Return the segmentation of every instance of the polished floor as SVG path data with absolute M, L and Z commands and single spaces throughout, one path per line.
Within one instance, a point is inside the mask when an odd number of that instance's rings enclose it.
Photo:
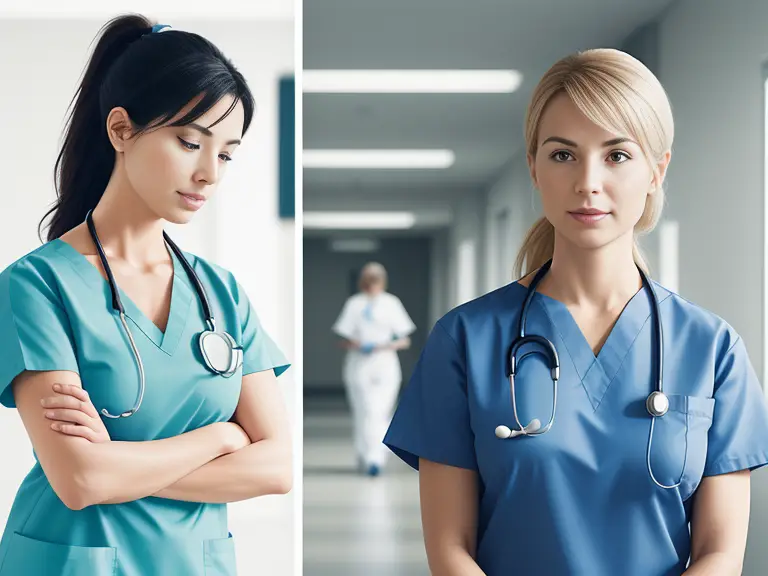
M 318 399 L 306 398 L 304 406 L 304 495 L 303 572 L 305 576 L 429 576 L 423 542 L 419 514 L 418 479 L 416 473 L 393 456 L 381 476 L 372 479 L 356 473 L 351 434 L 351 418 L 342 398 Z

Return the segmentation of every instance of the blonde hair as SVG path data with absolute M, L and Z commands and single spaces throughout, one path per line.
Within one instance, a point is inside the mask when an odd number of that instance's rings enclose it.
M 557 95 L 565 93 L 579 110 L 591 121 L 605 130 L 629 135 L 638 143 L 658 180 L 660 176 L 656 164 L 673 144 L 674 124 L 669 100 L 659 81 L 647 67 L 630 55 L 614 49 L 592 49 L 568 56 L 555 63 L 545 74 L 534 89 L 525 119 L 526 152 L 535 159 L 538 146 L 538 136 L 541 120 L 548 104 Z M 518 277 L 527 275 L 544 264 L 554 254 L 555 228 L 546 218 L 542 216 L 527 233 L 515 263 L 515 272 Z M 658 223 L 666 197 L 660 184 L 647 198 L 644 212 L 635 227 L 633 257 L 638 266 L 648 273 L 648 267 L 637 241 L 637 236 L 652 231 Z
M 385 287 L 387 283 L 387 273 L 385 267 L 381 264 L 377 262 L 367 262 L 361 270 L 359 278 L 359 286 L 361 290 L 367 290 L 371 284 L 380 283 Z

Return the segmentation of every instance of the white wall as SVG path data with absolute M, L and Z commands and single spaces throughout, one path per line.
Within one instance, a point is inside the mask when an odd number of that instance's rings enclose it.
M 448 257 L 449 283 L 449 291 L 451 307 L 455 307 L 479 296 L 484 293 L 482 283 L 485 264 L 483 256 L 485 248 L 485 238 L 482 231 L 485 218 L 485 193 L 481 192 L 466 193 L 456 200 L 454 211 L 454 219 L 449 234 L 449 253 Z
M 214 199 L 186 226 L 168 226 L 169 233 L 187 250 L 218 263 L 232 271 L 245 288 L 264 325 L 295 365 L 298 361 L 294 353 L 294 224 L 277 219 L 277 84 L 279 76 L 292 71 L 294 59 L 293 23 L 291 19 L 192 21 L 164 17 L 174 28 L 197 32 L 215 42 L 244 74 L 256 98 L 257 112 L 248 134 Z M 54 197 L 52 174 L 65 113 L 87 58 L 90 43 L 102 24 L 101 20 L 0 20 L 0 67 L 3 89 L 0 93 L 0 115 L 5 136 L 0 141 L 0 173 L 3 179 L 3 202 L 0 214 L 0 269 L 39 245 L 36 226 Z M 291 494 L 261 498 L 230 505 L 230 525 L 237 538 L 238 565 L 242 573 L 294 574 L 293 507 L 296 502 Z M 31 447 L 15 410 L 1 409 L 0 414 L 0 437 L 6 439 L 0 481 L 0 526 L 4 526 L 17 487 L 33 463 Z M 292 421 L 296 423 L 294 370 L 289 370 L 280 380 Z
M 714 0 L 683 1 L 673 4 L 660 26 L 660 77 L 672 102 L 677 134 L 668 176 L 670 192 L 667 215 L 680 222 L 680 290 L 687 298 L 723 316 L 743 337 L 758 372 L 762 374 L 762 357 L 763 169 L 763 93 L 761 68 L 768 54 L 768 4 L 746 0 L 725 3 Z
M 488 191 L 485 218 L 485 233 L 487 250 L 485 254 L 486 272 L 484 279 L 486 292 L 495 289 L 512 281 L 514 263 L 527 231 L 541 213 L 538 195 L 532 185 L 524 154 L 519 152 L 508 165 Z M 505 211 L 508 215 L 508 227 L 505 233 L 498 230 L 499 215 Z M 498 244 L 499 236 L 506 237 L 506 249 Z M 501 257 L 502 253 L 510 255 L 505 265 Z
M 429 326 L 424 329 L 428 334 L 434 325 L 449 309 L 448 280 L 448 231 L 442 230 L 435 233 L 431 240 L 430 265 L 430 292 L 429 315 Z
M 679 221 L 680 261 L 680 290 L 684 296 L 724 317 L 744 338 L 752 361 L 759 374 L 763 375 L 763 283 L 764 221 L 763 217 L 764 123 L 762 66 L 768 57 L 768 3 L 745 0 L 679 0 L 666 14 L 660 25 L 660 76 L 672 102 L 677 128 L 677 135 L 669 172 L 669 195 L 668 216 Z M 749 541 L 744 575 L 756 576 L 768 573 L 768 551 L 764 545 L 768 530 L 768 473 L 762 470 L 753 474 L 752 510 Z

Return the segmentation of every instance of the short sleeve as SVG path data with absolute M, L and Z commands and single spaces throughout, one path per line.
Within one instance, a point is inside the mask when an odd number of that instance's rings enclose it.
M 391 316 L 392 330 L 396 338 L 403 338 L 415 331 L 416 327 L 399 298 L 393 297 L 392 315 Z
M 242 287 L 237 284 L 239 297 L 238 310 L 242 324 L 243 370 L 242 375 L 273 369 L 276 376 L 279 376 L 289 368 L 290 364 L 280 349 L 264 329 L 254 308 Z
M 79 374 L 79 370 L 69 318 L 62 303 L 54 282 L 45 279 L 43 274 L 37 270 L 33 264 L 24 259 L 13 264 L 0 275 L 0 404 L 10 408 L 16 408 L 11 385 L 14 378 L 23 371 L 71 371 Z
M 350 340 L 354 339 L 355 337 L 357 325 L 357 319 L 354 313 L 353 299 L 349 298 L 345 303 L 337 319 L 332 328 L 332 331 L 341 337 Z
M 742 339 L 738 337 L 719 363 L 716 372 L 714 393 L 715 401 L 713 420 L 709 433 L 707 458 L 703 476 L 717 475 L 745 469 L 753 470 L 768 463 L 768 405 Z
M 463 358 L 456 343 L 439 321 L 430 334 L 408 385 L 404 390 L 384 442 L 395 454 L 414 469 L 418 469 L 419 458 L 456 467 L 477 470 L 473 433 L 470 424 L 466 374 Z

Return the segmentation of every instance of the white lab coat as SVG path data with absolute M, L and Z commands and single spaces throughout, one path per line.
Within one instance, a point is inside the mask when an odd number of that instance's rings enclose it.
M 400 364 L 396 350 L 384 350 L 365 354 L 358 350 L 349 350 L 345 357 L 342 375 L 352 412 L 355 448 L 359 461 L 366 466 L 374 465 L 382 467 L 389 452 L 382 442 L 392 417 L 402 377 Z M 361 292 L 352 296 L 346 302 L 333 328 L 334 332 L 343 338 L 363 343 L 383 344 L 410 335 L 416 328 L 398 297 L 386 292 L 373 297 Z

